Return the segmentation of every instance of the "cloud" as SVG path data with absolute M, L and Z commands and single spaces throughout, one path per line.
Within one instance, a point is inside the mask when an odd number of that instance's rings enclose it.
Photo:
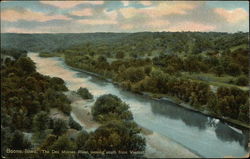
M 234 9 L 232 10 L 228 10 L 221 8 L 215 8 L 214 11 L 216 13 L 225 19 L 227 22 L 232 23 L 237 23 L 244 20 L 247 20 L 249 16 L 248 13 L 248 12 L 241 8 Z
M 6 9 L 1 12 L 1 20 L 5 21 L 14 22 L 18 21 L 18 20 L 35 21 L 43 22 L 53 20 L 69 20 L 70 18 L 63 15 L 48 15 L 44 13 L 40 12 L 36 12 L 26 9 L 28 10 L 20 10 L 10 9 Z
M 5 2 L 2 8 L 1 15 L 1 19 L 2 23 L 1 27 L 2 31 L 15 32 L 23 32 L 32 33 L 32 31 L 39 33 L 48 32 L 52 33 L 65 32 L 105 32 L 103 31 L 118 32 L 129 31 L 129 32 L 152 31 L 223 31 L 227 32 L 248 31 L 249 27 L 248 22 L 248 10 L 241 8 L 237 6 L 230 10 L 225 7 L 222 8 L 210 5 L 206 2 L 196 1 L 127 1 L 46 1 L 31 2 L 27 1 L 21 3 Z
M 170 31 L 174 32 L 179 31 L 202 31 L 200 32 L 205 31 L 214 31 L 216 28 L 216 26 L 212 25 L 206 25 L 201 23 L 195 22 L 181 22 L 183 23 L 179 23 L 170 27 L 164 30 L 166 31 Z
M 126 7 L 130 5 L 128 4 L 131 2 L 127 1 L 120 1 L 124 4 L 122 5 Z
M 138 1 L 145 6 L 149 6 L 153 4 L 152 3 L 151 1 Z
M 93 14 L 93 10 L 91 8 L 87 8 L 82 10 L 76 11 L 72 11 L 71 14 L 77 16 L 92 16 Z
M 116 10 L 110 11 L 104 10 L 104 14 L 108 19 L 112 20 L 116 20 L 118 16 L 118 14 Z
M 187 14 L 187 11 L 190 10 L 194 9 L 197 5 L 196 3 L 178 2 L 160 2 L 158 6 L 154 7 L 140 8 L 131 8 L 133 7 L 128 8 L 124 8 L 120 9 L 120 11 L 125 18 L 130 18 L 137 15 L 144 14 L 151 17 L 156 17 L 168 15 L 174 14 L 178 14 L 182 15 Z
M 58 8 L 65 9 L 73 8 L 74 7 L 81 4 L 89 4 L 96 5 L 100 5 L 104 3 L 104 1 L 40 1 L 41 3 L 53 6 Z

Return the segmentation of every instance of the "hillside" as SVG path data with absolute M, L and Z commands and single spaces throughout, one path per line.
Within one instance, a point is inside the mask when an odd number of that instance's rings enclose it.
M 160 98 L 164 97 L 173 98 L 176 102 L 188 104 L 195 109 L 204 112 L 208 112 L 222 118 L 228 118 L 247 123 L 249 122 L 248 112 L 244 111 L 248 108 L 247 101 L 248 103 L 248 74 L 249 70 L 248 59 L 248 33 L 236 33 L 232 34 L 226 33 L 177 32 L 173 33 L 167 32 L 144 32 L 130 34 L 116 41 L 91 42 L 49 53 L 41 53 L 40 57 L 59 56 L 63 57 L 66 63 L 70 66 L 99 74 L 106 78 L 110 79 L 126 90 L 142 94 L 149 94 L 154 98 Z
M 157 53 L 200 53 L 205 51 L 218 50 L 223 50 L 235 47 L 248 45 L 248 33 L 244 33 L 240 32 L 234 34 L 224 33 L 208 32 L 210 33 L 196 32 L 141 32 L 137 33 L 79 33 L 75 34 L 71 33 L 67 34 L 25 34 L 7 33 L 1 34 L 1 48 L 5 48 L 19 49 L 31 51 L 54 51 L 59 49 L 74 48 L 77 50 L 87 47 L 84 46 L 91 44 L 98 48 L 103 47 L 109 47 L 115 51 L 122 51 L 134 55 L 149 55 Z
M 86 42 L 101 41 L 106 40 L 107 38 L 111 40 L 113 39 L 115 40 L 126 35 L 127 34 L 120 33 L 122 34 L 108 33 L 93 33 L 65 34 L 24 34 L 8 33 L 5 33 L 1 34 L 1 48 L 28 50 L 29 51 L 52 51 L 58 49 L 64 49 L 74 45 L 78 45 Z

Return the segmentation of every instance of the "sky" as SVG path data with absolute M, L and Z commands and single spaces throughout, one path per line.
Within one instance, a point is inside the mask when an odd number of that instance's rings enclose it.
M 138 32 L 149 31 L 153 32 L 158 31 L 167 31 L 171 32 L 182 31 L 220 32 L 236 32 L 240 31 L 247 32 L 249 31 L 249 1 L 5 1 L 1 3 L 1 32 L 4 33 L 8 32 L 21 33 L 75 33 L 98 32 Z

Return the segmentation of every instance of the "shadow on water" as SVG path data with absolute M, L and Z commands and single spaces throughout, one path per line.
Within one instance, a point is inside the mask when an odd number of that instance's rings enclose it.
M 227 142 L 231 142 L 236 141 L 234 142 L 239 142 L 239 144 L 245 148 L 246 151 L 248 148 L 248 143 L 249 133 L 245 132 L 242 133 L 242 134 L 234 130 L 227 125 L 220 122 L 219 122 L 216 127 L 215 132 L 216 132 L 216 136 L 221 140 Z
M 187 110 L 179 106 L 178 105 L 168 101 L 153 101 L 151 104 L 151 108 L 153 113 L 155 114 L 159 114 L 168 118 L 178 120 L 182 120 L 187 126 L 199 128 L 197 129 L 201 130 L 205 130 L 208 125 L 207 126 L 208 121 L 208 117 L 205 116 L 201 114 L 190 111 Z
M 179 107 L 178 105 L 171 102 L 165 101 L 153 101 L 151 105 L 152 111 L 153 113 L 162 115 L 168 118 L 177 120 L 179 119 L 183 121 L 186 125 L 191 127 L 195 127 L 202 131 L 209 127 L 214 127 L 217 138 L 225 142 L 237 142 L 247 150 L 248 146 L 247 147 L 248 142 L 247 141 L 249 134 L 246 132 L 241 133 L 236 130 L 235 130 L 230 127 L 225 123 L 223 123 L 217 119 L 217 122 L 215 119 L 207 117 L 205 115 L 197 113 L 192 111 L 184 110 L 186 108 Z

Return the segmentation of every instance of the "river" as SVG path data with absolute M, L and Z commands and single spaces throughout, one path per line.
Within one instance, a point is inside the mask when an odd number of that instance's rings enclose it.
M 129 105 L 134 117 L 134 120 L 140 125 L 164 137 L 164 136 L 179 144 L 193 152 L 203 157 L 222 157 L 229 156 L 238 157 L 245 156 L 248 152 L 247 148 L 248 138 L 248 132 L 233 127 L 214 118 L 208 117 L 202 114 L 185 109 L 169 101 L 153 100 L 140 95 L 125 91 L 111 83 L 105 81 L 85 73 L 73 70 L 64 63 L 63 59 L 58 57 L 48 58 L 40 58 L 37 53 L 28 53 L 28 56 L 36 63 L 37 71 L 45 75 L 62 78 L 66 83 L 69 90 L 76 90 L 80 87 L 88 88 L 91 93 L 93 94 L 95 99 L 104 94 L 113 94 L 119 97 Z

